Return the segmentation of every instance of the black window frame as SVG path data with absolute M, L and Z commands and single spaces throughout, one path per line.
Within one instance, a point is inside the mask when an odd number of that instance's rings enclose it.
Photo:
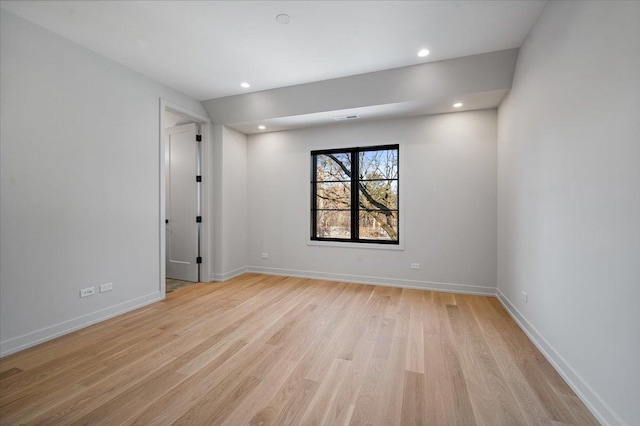
M 310 237 L 311 241 L 333 242 L 363 243 L 367 244 L 400 245 L 400 153 L 399 144 L 390 144 L 388 145 L 381 145 L 361 147 L 329 149 L 311 151 L 311 212 L 310 216 L 311 222 L 311 233 Z M 391 210 L 397 212 L 397 240 L 364 239 L 359 237 L 359 226 L 360 218 L 359 195 L 360 183 L 359 168 L 360 153 L 370 151 L 383 151 L 385 150 L 396 150 L 397 166 L 398 174 L 397 179 L 384 179 L 387 180 L 396 180 L 398 190 L 397 199 L 397 209 Z M 326 155 L 329 154 L 351 154 L 351 199 L 350 212 L 351 238 L 329 238 L 317 236 L 317 213 L 319 210 L 317 206 L 317 184 L 324 181 L 318 181 L 317 176 L 317 155 Z

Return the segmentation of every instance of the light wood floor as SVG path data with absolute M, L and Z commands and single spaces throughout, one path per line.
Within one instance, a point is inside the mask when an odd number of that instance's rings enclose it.
M 0 360 L 0 424 L 197 424 L 318 424 L 441 425 L 598 424 L 590 413 L 513 321 L 495 298 L 261 275 L 247 274 L 225 283 L 197 284 L 172 293 L 163 301 L 57 339 Z

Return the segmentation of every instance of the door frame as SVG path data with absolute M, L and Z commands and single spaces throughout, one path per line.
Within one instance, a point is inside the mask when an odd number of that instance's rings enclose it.
M 208 209 L 210 198 L 210 179 L 208 175 L 210 150 L 210 121 L 208 117 L 166 100 L 160 97 L 159 108 L 159 164 L 160 168 L 159 179 L 159 246 L 160 276 L 159 290 L 164 300 L 166 289 L 166 217 L 165 213 L 166 195 L 166 184 L 165 177 L 166 173 L 165 158 L 166 145 L 165 116 L 166 111 L 181 115 L 192 120 L 199 125 L 202 138 L 200 165 L 200 170 L 202 178 L 201 187 L 200 211 L 202 218 L 200 238 L 200 254 L 203 260 L 200 266 L 200 282 L 209 282 L 211 266 L 209 245 L 210 213 Z

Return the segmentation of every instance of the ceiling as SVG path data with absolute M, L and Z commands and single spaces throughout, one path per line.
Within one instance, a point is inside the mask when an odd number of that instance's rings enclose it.
M 544 1 L 204 1 L 1 1 L 3 8 L 198 100 L 204 100 L 318 81 L 458 57 L 519 47 L 544 7 Z M 285 26 L 276 22 L 275 16 L 282 13 L 290 14 L 291 22 Z M 418 58 L 416 52 L 427 47 L 432 53 L 425 58 Z M 244 80 L 252 84 L 248 90 L 239 86 Z
M 340 120 L 335 117 L 351 117 L 356 116 L 355 120 L 359 122 L 393 118 L 456 112 L 461 110 L 466 111 L 480 109 L 495 108 L 502 100 L 506 94 L 507 90 L 496 90 L 494 91 L 470 94 L 455 100 L 464 100 L 464 109 L 459 110 L 453 107 L 449 99 L 429 99 L 421 101 L 401 102 L 393 104 L 375 105 L 363 107 L 327 111 L 290 116 L 286 116 L 238 123 L 229 123 L 228 126 L 245 134 L 255 134 L 267 132 L 326 125 L 347 122 L 353 122 L 353 120 Z M 265 128 L 260 130 L 259 125 Z

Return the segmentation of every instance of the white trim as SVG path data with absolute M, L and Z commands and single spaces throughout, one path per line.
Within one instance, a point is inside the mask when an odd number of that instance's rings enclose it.
M 166 277 L 166 263 L 165 254 L 166 250 L 165 213 L 165 172 L 165 111 L 169 111 L 189 118 L 201 125 L 202 144 L 201 159 L 201 172 L 202 178 L 201 197 L 201 214 L 204 219 L 201 226 L 200 251 L 203 261 L 201 265 L 200 278 L 203 282 L 212 269 L 209 247 L 209 229 L 211 218 L 211 214 L 209 206 L 210 192 L 209 183 L 210 177 L 208 176 L 209 170 L 210 132 L 210 122 L 208 117 L 161 98 L 160 97 L 159 119 L 159 161 L 160 165 L 159 182 L 160 199 L 159 208 L 159 232 L 160 242 L 159 246 L 160 268 L 160 276 L 159 291 L 165 295 Z
M 131 300 L 65 321 L 19 336 L 0 342 L 0 358 L 53 339 L 55 338 L 89 326 L 94 324 L 164 299 L 164 293 L 156 292 L 151 294 Z
M 336 247 L 354 249 L 368 249 L 385 250 L 389 250 L 404 251 L 404 244 L 402 241 L 399 245 L 391 244 L 361 243 L 351 242 L 328 241 L 309 240 L 307 243 L 308 246 L 313 246 Z
M 247 272 L 249 268 L 245 267 L 241 267 L 231 271 L 221 274 L 212 273 L 210 276 L 210 281 L 212 281 L 223 282 L 231 279 L 241 275 Z
M 376 285 L 405 288 L 431 290 L 455 293 L 480 295 L 491 296 L 495 296 L 495 288 L 473 285 L 410 280 L 393 278 L 364 276 L 311 271 L 295 270 L 255 266 L 249 266 L 245 269 L 250 272 L 272 275 L 331 280 L 334 281 Z
M 577 395 L 596 418 L 601 423 L 605 425 L 626 425 L 623 421 L 595 391 L 571 366 L 560 354 L 524 316 L 499 289 L 496 289 L 496 294 L 498 299 L 513 319 Z

